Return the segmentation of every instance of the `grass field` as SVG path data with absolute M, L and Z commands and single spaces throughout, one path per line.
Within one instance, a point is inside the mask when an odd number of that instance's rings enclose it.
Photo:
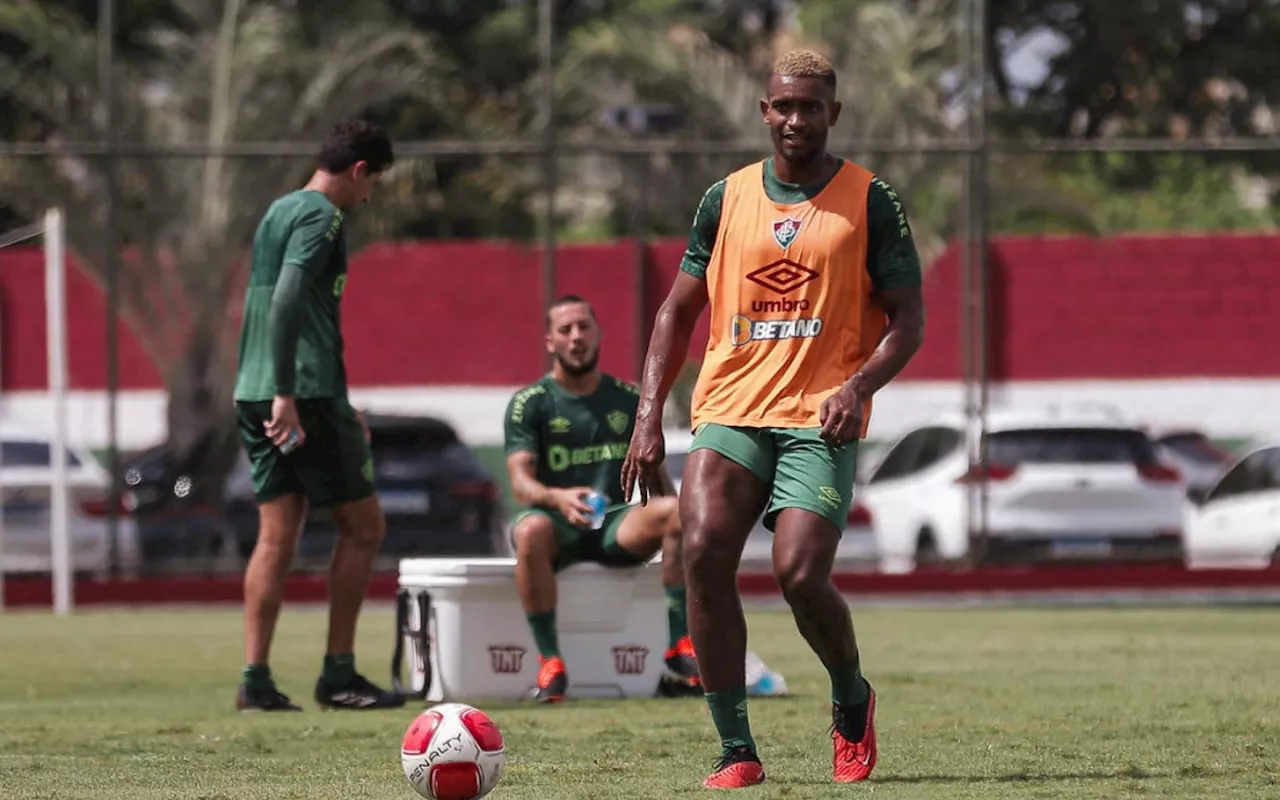
M 867 670 L 879 693 L 880 764 L 870 784 L 837 787 L 829 782 L 827 677 L 782 612 L 751 615 L 752 648 L 786 676 L 794 697 L 752 701 L 752 721 L 770 779 L 742 797 L 802 799 L 866 796 L 881 798 L 1276 798 L 1280 784 L 1280 609 L 1244 608 L 1228 610 L 873 610 L 857 614 Z M 320 713 L 310 701 L 325 617 L 321 611 L 292 609 L 283 617 L 274 668 L 284 689 L 309 708 L 304 714 L 239 716 L 231 709 L 240 662 L 238 614 L 230 611 L 86 613 L 62 620 L 38 613 L 0 615 L 0 750 L 0 798 L 41 798 L 253 800 L 299 798 L 413 798 L 399 768 L 397 741 L 418 707 L 394 712 Z M 508 770 L 493 798 L 539 800 L 669 798 L 696 794 L 715 753 L 714 735 L 702 701 L 571 702 L 553 709 L 485 704 L 507 736 Z M 363 672 L 384 681 L 392 620 L 386 607 L 366 613 L 358 653 Z

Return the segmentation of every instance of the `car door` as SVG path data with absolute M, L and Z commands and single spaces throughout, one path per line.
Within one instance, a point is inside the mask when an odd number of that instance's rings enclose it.
M 881 553 L 884 559 L 914 557 L 917 539 L 931 495 L 936 493 L 938 486 L 929 471 L 958 446 L 962 438 L 958 431 L 945 427 L 930 426 L 913 430 L 894 444 L 875 468 L 858 498 L 871 512 Z
M 1280 446 L 1255 451 L 1231 468 L 1207 495 L 1203 503 L 1189 511 L 1184 532 L 1184 544 L 1188 562 L 1198 567 L 1219 566 L 1261 567 L 1270 563 L 1280 542 Z

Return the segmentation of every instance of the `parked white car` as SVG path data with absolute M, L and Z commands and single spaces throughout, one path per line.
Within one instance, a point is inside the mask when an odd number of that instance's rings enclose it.
M 1198 502 L 1217 483 L 1234 461 L 1231 453 L 1219 447 L 1202 431 L 1189 427 L 1165 428 L 1149 431 L 1161 460 L 1178 469 L 1186 480 L 1188 497 Z
M 962 414 L 946 415 L 929 425 L 911 430 L 894 443 L 872 469 L 860 496 L 874 517 L 883 571 L 901 573 L 924 563 L 970 560 L 1098 559 L 1124 556 L 1180 558 L 1185 482 L 1177 470 L 1159 461 L 1151 441 L 1142 428 L 1106 411 L 1047 409 L 1036 411 L 992 410 L 987 417 L 987 467 L 985 478 L 977 468 L 971 471 L 966 445 L 968 424 Z M 969 499 L 979 508 L 982 481 L 986 480 L 988 539 L 971 547 Z M 974 512 L 975 530 L 981 516 Z
M 5 428 L 0 431 L 0 494 L 3 498 L 3 516 L 0 520 L 0 567 L 6 574 L 25 573 L 48 573 L 52 571 L 50 498 L 52 477 L 50 441 L 25 429 Z M 86 448 L 70 446 L 67 454 L 70 503 L 69 515 L 69 540 L 72 569 L 77 572 L 106 573 L 110 566 L 110 548 L 107 498 L 110 492 L 109 473 Z M 122 506 L 117 517 L 121 566 L 125 571 L 136 572 L 139 559 L 136 525 Z
M 1232 466 L 1199 504 L 1189 504 L 1185 524 L 1186 563 L 1192 568 L 1227 568 L 1258 569 L 1280 565 L 1280 442 L 1253 450 Z
M 878 559 L 876 538 L 869 509 L 856 499 L 847 516 L 846 524 L 836 555 L 836 563 L 843 566 L 858 565 L 874 565 Z M 666 451 L 665 463 L 678 492 L 681 488 L 684 467 L 688 457 L 692 434 L 682 431 L 665 431 Z M 766 565 L 771 563 L 773 536 L 763 525 L 762 520 L 758 520 L 749 536 L 744 548 L 742 560 L 744 564 Z

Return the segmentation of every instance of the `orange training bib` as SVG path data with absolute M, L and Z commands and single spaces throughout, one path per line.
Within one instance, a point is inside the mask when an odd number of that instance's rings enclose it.
M 873 173 L 846 160 L 827 186 L 811 200 L 793 204 L 774 203 L 764 190 L 764 161 L 745 167 L 726 178 L 718 235 L 706 273 L 710 303 L 710 337 L 693 397 L 692 426 L 713 423 L 731 426 L 802 428 L 819 427 L 820 404 L 843 384 L 866 362 L 884 334 L 886 315 L 872 300 L 873 287 L 867 268 L 866 204 Z M 871 401 L 864 406 L 863 436 L 870 418 Z

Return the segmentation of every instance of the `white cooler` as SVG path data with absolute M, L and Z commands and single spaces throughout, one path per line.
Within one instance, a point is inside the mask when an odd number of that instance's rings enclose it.
M 488 699 L 513 700 L 529 697 L 536 685 L 538 654 L 516 591 L 513 558 L 422 558 L 401 560 L 397 601 L 396 647 L 392 663 L 393 684 L 408 695 L 435 702 Z M 643 567 L 618 569 L 586 563 L 573 566 L 557 574 L 559 643 L 569 675 L 568 697 L 654 697 L 662 674 L 668 636 L 666 607 L 658 560 Z M 402 661 L 407 667 L 407 681 L 401 678 Z

